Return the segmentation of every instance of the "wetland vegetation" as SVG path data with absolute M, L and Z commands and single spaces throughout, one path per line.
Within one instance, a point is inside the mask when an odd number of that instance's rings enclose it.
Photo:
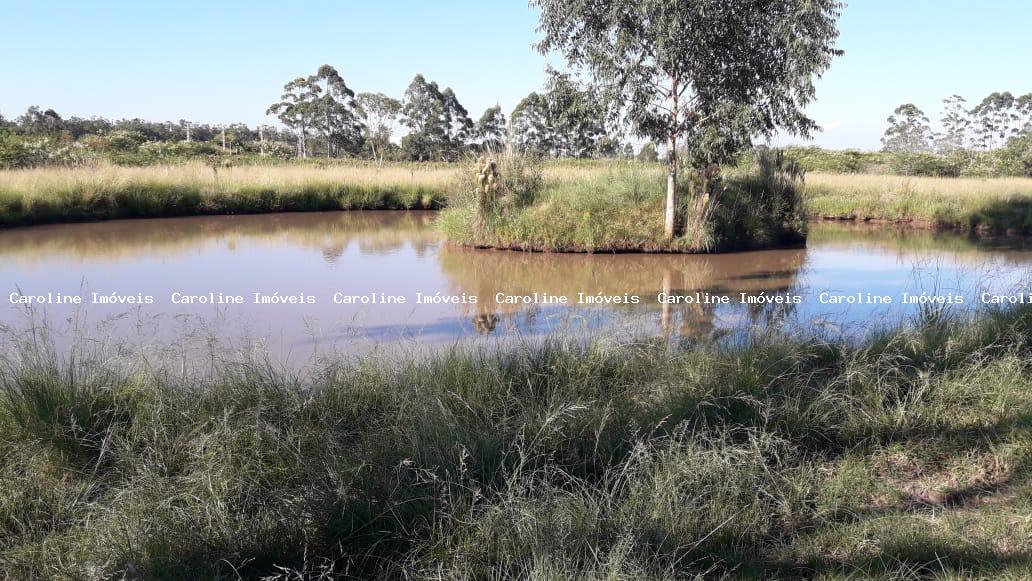
M 1028 542 L 1032 499 L 1032 367 L 1032 311 L 1027 306 L 958 318 L 935 312 L 853 343 L 773 333 L 730 344 L 675 347 L 651 339 L 626 343 L 569 341 L 558 336 L 513 350 L 457 350 L 420 358 L 346 358 L 297 374 L 260 360 L 226 352 L 212 352 L 209 369 L 183 371 L 177 363 L 84 342 L 69 355 L 57 354 L 40 334 L 11 337 L 0 361 L 0 570 L 14 577 L 76 578 L 129 577 L 173 579 L 361 576 L 450 578 L 763 576 L 874 577 L 937 576 L 1024 579 L 1032 573 Z

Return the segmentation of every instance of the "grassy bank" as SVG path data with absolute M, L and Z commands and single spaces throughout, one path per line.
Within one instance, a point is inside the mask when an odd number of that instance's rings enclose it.
M 806 207 L 811 216 L 836 219 L 893 221 L 923 227 L 1002 231 L 1032 232 L 1032 178 L 997 178 L 991 179 L 959 178 L 906 177 L 886 175 L 850 175 L 811 173 L 806 175 Z
M 286 165 L 223 167 L 215 169 L 202 164 L 187 164 L 178 166 L 124 167 L 107 166 L 66 169 L 59 168 L 0 171 L 0 226 L 122 218 L 296 211 L 368 209 L 434 209 L 443 203 L 454 172 L 446 167 L 409 165 L 380 168 L 367 165 L 336 165 L 332 166 Z
M 0 170 L 0 226 L 122 218 L 317 210 L 438 208 L 457 193 L 458 178 L 470 164 L 390 164 L 381 168 L 371 164 L 310 162 L 213 168 L 200 163 L 142 167 L 106 166 L 70 169 Z M 784 228 L 777 220 L 767 220 L 759 210 L 772 210 L 752 198 L 761 187 L 753 170 L 741 169 L 726 171 L 724 193 L 712 228 L 693 228 L 672 244 L 661 242 L 664 178 L 661 165 L 618 161 L 560 161 L 544 164 L 540 174 L 546 186 L 529 207 L 496 221 L 490 235 L 470 235 L 471 205 L 446 217 L 445 232 L 464 243 L 517 248 L 588 250 L 623 249 L 697 251 L 720 247 L 732 240 L 757 240 L 760 247 Z M 882 175 L 809 173 L 806 177 L 806 212 L 811 216 L 856 220 L 886 220 L 920 227 L 1032 232 L 1032 178 L 935 178 Z M 686 179 L 681 199 L 691 199 Z M 686 206 L 681 211 L 687 216 L 700 209 Z
M 12 578 L 327 578 L 333 575 L 398 578 L 682 578 L 695 576 L 1028 578 L 1032 573 L 1032 422 L 1032 309 L 986 313 L 973 320 L 927 319 L 919 326 L 886 331 L 853 346 L 814 339 L 767 336 L 740 344 L 671 350 L 659 343 L 578 346 L 557 341 L 507 352 L 457 352 L 403 360 L 350 359 L 298 378 L 243 359 L 218 360 L 210 373 L 189 374 L 132 356 L 80 352 L 71 360 L 55 356 L 31 340 L 9 342 L 0 377 L 0 571 Z

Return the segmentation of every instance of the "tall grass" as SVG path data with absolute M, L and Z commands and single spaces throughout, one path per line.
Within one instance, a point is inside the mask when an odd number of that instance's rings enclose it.
M 370 164 L 313 162 L 212 168 L 199 162 L 169 166 L 56 168 L 0 171 L 0 226 L 116 218 L 315 210 L 440 208 L 449 197 L 463 197 L 462 178 L 467 164 L 396 164 L 379 167 Z M 882 175 L 809 173 L 807 179 L 805 206 L 809 215 L 842 219 L 899 221 L 923 226 L 1031 232 L 1032 224 L 1032 178 L 935 178 Z M 660 165 L 621 161 L 557 161 L 542 164 L 541 173 L 546 185 L 541 201 L 553 200 L 536 215 L 526 215 L 527 224 L 517 220 L 512 224 L 513 236 L 544 235 L 540 221 L 555 218 L 568 231 L 572 220 L 578 223 L 578 233 L 569 240 L 543 238 L 542 245 L 560 244 L 601 245 L 607 230 L 597 221 L 606 220 L 619 230 L 611 236 L 613 244 L 645 244 L 634 237 L 654 238 L 657 234 L 644 214 L 662 211 L 663 169 Z M 732 198 L 744 197 L 734 186 L 751 180 L 747 167 L 727 172 L 726 181 Z M 691 245 L 702 245 L 720 235 L 706 235 L 689 241 Z M 629 231 L 637 233 L 626 241 L 620 238 Z M 592 223 L 579 225 L 582 216 L 588 216 Z M 682 197 L 690 200 L 687 185 Z M 452 227 L 461 215 L 452 216 Z
M 959 178 L 907 177 L 887 175 L 847 175 L 812 173 L 807 175 L 806 200 L 809 213 L 816 216 L 841 219 L 901 221 L 924 226 L 967 229 L 1008 230 L 1032 233 L 1032 178 L 997 178 L 991 179 Z
M 282 165 L 227 167 L 212 167 L 201 164 L 185 164 L 173 166 L 137 167 L 117 167 L 111 166 L 0 171 L 0 225 L 7 225 L 117 218 L 289 211 L 355 209 L 419 209 L 436 208 L 442 204 L 453 177 L 451 169 L 435 166 L 423 168 L 413 165 L 389 167 L 335 165 L 331 166 Z
M 510 197 L 503 194 L 493 204 L 472 203 L 468 189 L 477 187 L 475 178 L 461 181 L 439 223 L 443 234 L 452 241 L 468 246 L 554 252 L 706 252 L 797 244 L 805 239 L 805 225 L 797 191 L 799 184 L 794 177 L 783 180 L 783 158 L 765 172 L 751 169 L 735 170 L 723 176 L 710 170 L 703 172 L 684 171 L 679 186 L 680 205 L 677 210 L 683 224 L 682 233 L 670 241 L 664 238 L 665 175 L 660 165 L 631 162 L 576 165 L 554 164 L 545 168 L 537 192 Z M 503 170 L 498 180 L 508 179 Z
M 9 342 L 0 369 L 0 569 L 10 578 L 472 578 L 913 577 L 920 576 L 1026 578 L 1031 574 L 1032 446 L 1032 309 L 1011 311 L 988 311 L 973 319 L 932 317 L 849 344 L 804 337 L 759 336 L 740 344 L 679 349 L 652 340 L 620 345 L 561 340 L 504 351 L 458 351 L 415 359 L 383 360 L 378 356 L 334 362 L 302 376 L 277 370 L 259 360 L 221 354 L 208 372 L 189 373 L 137 356 L 80 349 L 73 360 L 59 357 L 37 336 Z

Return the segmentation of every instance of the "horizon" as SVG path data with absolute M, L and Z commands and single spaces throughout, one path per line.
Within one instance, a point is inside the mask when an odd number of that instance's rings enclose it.
M 17 26 L 0 39 L 0 65 L 10 83 L 0 95 L 0 115 L 14 119 L 32 105 L 53 109 L 64 117 L 140 118 L 152 121 L 188 120 L 207 124 L 236 123 L 282 125 L 264 111 L 279 97 L 283 84 L 298 76 L 312 74 L 323 63 L 336 67 L 352 90 L 400 97 L 416 73 L 453 90 L 474 119 L 497 103 L 507 115 L 524 96 L 541 88 L 547 66 L 564 69 L 561 57 L 536 52 L 538 11 L 519 1 L 485 9 L 470 0 L 454 1 L 444 8 L 410 1 L 394 7 L 364 5 L 321 6 L 308 0 L 291 5 L 289 14 L 271 9 L 277 5 L 265 1 L 240 8 L 229 5 L 208 6 L 193 0 L 176 7 L 134 6 L 120 0 L 101 7 L 62 2 L 55 5 L 3 5 L 3 10 Z M 782 135 L 768 142 L 774 145 L 815 145 L 835 149 L 879 150 L 886 119 L 899 104 L 914 103 L 936 124 L 943 98 L 959 93 L 972 106 L 993 91 L 1032 92 L 1027 77 L 1012 85 L 1023 56 L 1032 53 L 1032 37 L 1022 30 L 1032 16 L 1032 6 L 1014 1 L 986 2 L 974 9 L 958 0 L 940 3 L 916 2 L 901 6 L 882 0 L 844 7 L 837 46 L 846 52 L 816 84 L 816 101 L 806 110 L 824 129 L 809 140 Z M 39 44 L 38 39 L 50 36 L 63 42 Z

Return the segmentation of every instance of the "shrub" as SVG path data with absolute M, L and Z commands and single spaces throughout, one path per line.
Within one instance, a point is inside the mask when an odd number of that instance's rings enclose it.
M 450 204 L 459 207 L 471 207 L 476 210 L 479 224 L 484 225 L 491 215 L 512 208 L 522 208 L 533 204 L 542 188 L 543 176 L 540 159 L 535 155 L 508 150 L 497 155 L 487 154 L 480 157 L 459 175 L 459 182 L 449 200 Z
M 780 150 L 757 147 L 753 154 L 754 168 L 734 176 L 718 202 L 712 221 L 719 245 L 725 248 L 758 247 L 799 243 L 805 240 L 807 228 L 802 194 L 805 172 L 799 163 Z

